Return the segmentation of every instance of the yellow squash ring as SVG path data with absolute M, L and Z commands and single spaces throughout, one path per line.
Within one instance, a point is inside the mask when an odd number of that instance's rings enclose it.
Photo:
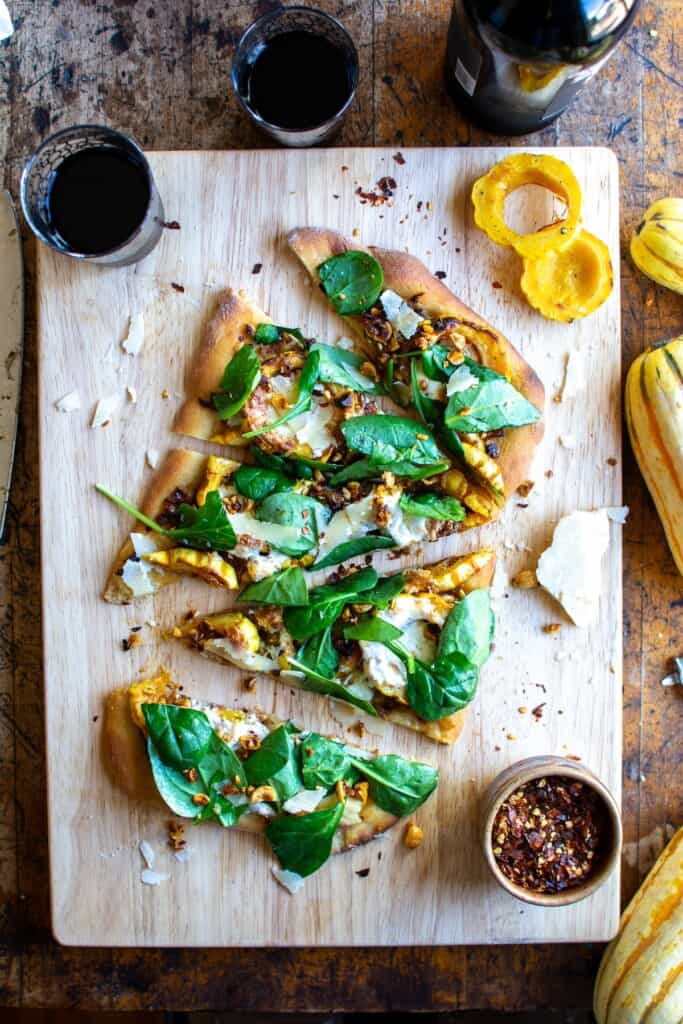
M 523 153 L 513 155 L 497 163 L 483 176 L 476 181 L 472 190 L 475 223 L 497 244 L 512 248 L 523 257 L 537 258 L 552 250 L 563 249 L 571 243 L 578 230 L 581 207 L 581 191 L 574 173 L 568 165 L 554 156 Z M 524 235 L 513 231 L 505 222 L 505 202 L 508 194 L 529 183 L 545 187 L 564 201 L 567 207 L 567 217 L 539 231 Z
M 521 288 L 530 304 L 547 318 L 564 322 L 587 316 L 596 310 L 610 295 L 613 285 L 613 275 L 609 250 L 606 244 L 586 230 L 581 230 L 566 248 L 548 251 L 538 259 L 524 259 Z

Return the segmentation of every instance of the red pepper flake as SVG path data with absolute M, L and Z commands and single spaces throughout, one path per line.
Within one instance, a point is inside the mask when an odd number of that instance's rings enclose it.
M 181 226 L 177 219 L 172 221 L 160 221 L 161 227 L 172 230 L 180 230 Z
M 502 283 L 498 282 L 499 281 L 495 281 L 493 282 L 492 283 L 492 287 L 495 289 L 500 289 L 503 287 Z
M 418 201 L 416 205 L 417 210 L 419 213 L 422 209 L 423 203 L 422 201 Z
M 369 867 L 362 869 L 355 871 L 357 876 L 363 878 L 367 878 L 370 872 L 370 868 Z
M 341 171 L 344 172 L 349 170 L 349 169 L 348 165 L 342 165 L 341 167 Z
M 608 845 L 609 823 L 602 799 L 594 790 L 581 781 L 559 776 L 550 776 L 530 781 L 515 791 L 501 804 L 493 824 L 491 836 L 494 856 L 502 873 L 514 883 L 533 892 L 557 893 L 583 884 L 599 862 Z
M 532 714 L 535 718 L 539 720 L 543 718 L 543 709 L 546 705 L 546 702 L 543 702 L 532 709 Z
M 447 275 L 446 272 L 442 271 L 437 271 L 433 274 L 437 279 L 441 280 L 445 279 Z
M 253 265 L 252 270 L 252 274 L 259 274 L 262 268 L 263 264 L 259 262 L 258 262 Z
M 185 288 L 181 284 L 172 281 L 171 286 L 175 291 L 179 293 L 183 293 L 185 292 Z
M 393 159 L 396 163 L 403 166 L 406 162 L 404 157 L 400 151 L 399 151 L 393 155 Z

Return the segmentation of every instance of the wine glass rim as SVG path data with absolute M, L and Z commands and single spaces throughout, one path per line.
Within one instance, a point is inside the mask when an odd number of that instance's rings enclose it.
M 242 107 L 258 125 L 277 133 L 283 131 L 293 135 L 302 135 L 316 130 L 344 115 L 355 97 L 358 84 L 359 60 L 357 47 L 351 35 L 344 25 L 334 16 L 316 7 L 298 4 L 274 9 L 265 13 L 256 19 L 244 30 L 234 49 L 231 68 L 231 77 L 234 91 Z M 243 45 L 254 30 L 291 12 L 303 12 L 319 16 L 323 20 L 333 24 L 345 36 L 353 55 L 352 84 L 348 98 L 334 115 L 319 124 L 304 128 L 287 128 L 264 119 L 243 97 L 238 84 L 236 58 Z
M 24 217 L 35 235 L 47 245 L 64 255 L 83 260 L 90 260 L 114 254 L 133 241 L 140 232 L 149 212 L 153 198 L 153 179 L 148 161 L 142 148 L 134 137 L 104 124 L 84 123 L 62 128 L 44 140 L 27 160 L 20 179 L 20 203 Z M 88 130 L 103 131 L 124 140 L 137 152 L 141 159 L 148 187 L 148 199 L 144 214 L 138 227 L 121 243 L 109 249 L 94 254 L 80 252 L 69 247 L 55 247 L 54 243 L 37 224 L 30 208 L 27 192 L 31 173 L 38 158 L 47 148 L 63 138 L 81 133 Z

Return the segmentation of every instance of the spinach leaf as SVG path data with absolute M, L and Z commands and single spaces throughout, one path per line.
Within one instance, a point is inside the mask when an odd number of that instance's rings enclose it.
M 405 577 L 400 573 L 389 576 L 380 578 L 374 587 L 370 590 L 363 593 L 361 603 L 366 604 L 371 604 L 381 610 L 387 609 L 392 600 L 404 589 L 406 582 Z
M 491 608 L 489 590 L 479 589 L 469 593 L 453 607 L 442 629 L 437 652 L 437 660 L 457 652 L 464 656 L 472 664 L 480 668 L 490 655 L 495 629 L 495 618 Z
M 297 682 L 303 689 L 331 697 L 348 703 L 358 708 L 367 714 L 376 717 L 377 713 L 372 703 L 357 696 L 345 686 L 332 679 L 324 677 L 308 666 L 296 659 L 290 658 L 289 663 L 292 669 L 304 673 L 304 678 Z
M 240 601 L 262 604 L 270 604 L 284 607 L 291 606 L 300 606 L 308 604 L 308 590 L 303 570 L 297 565 L 277 572 L 266 578 L 246 586 L 239 595 Z
M 413 495 L 403 493 L 399 500 L 399 507 L 407 514 L 411 516 L 418 516 L 440 520 L 461 521 L 465 518 L 465 512 L 460 502 L 454 498 L 433 493 L 425 493 Z
M 464 433 L 480 433 L 504 428 L 533 424 L 541 418 L 541 412 L 534 406 L 504 377 L 466 357 L 464 364 L 478 380 L 477 384 L 454 393 L 450 396 L 446 411 L 445 422 L 447 426 Z
M 301 790 L 303 786 L 299 770 L 297 751 L 291 735 L 294 727 L 289 723 L 284 723 L 271 732 L 263 740 L 259 748 L 247 758 L 243 765 L 248 784 L 256 787 L 267 784 L 273 786 L 281 803 Z
M 284 614 L 284 625 L 295 639 L 305 640 L 331 625 L 341 613 L 345 605 L 354 601 L 359 595 L 373 588 L 379 580 L 376 571 L 369 566 L 345 577 L 332 585 L 325 585 L 315 588 L 309 592 L 309 605 L 303 608 L 286 608 Z
M 267 837 L 283 868 L 305 877 L 315 872 L 330 857 L 334 835 L 343 815 L 345 803 L 337 803 L 332 807 L 299 816 L 282 815 L 270 821 L 265 831 Z
M 243 814 L 249 810 L 249 803 L 235 805 L 220 793 L 214 793 L 209 804 L 199 808 L 200 813 L 195 818 L 196 822 L 209 821 L 217 821 L 226 828 L 236 826 Z
M 382 290 L 384 278 L 382 268 L 378 261 L 367 252 L 352 250 L 329 258 L 317 268 L 321 285 L 336 311 L 343 315 L 351 315 L 360 313 L 371 307 L 377 300 Z
M 331 626 L 327 626 L 323 631 L 309 638 L 297 653 L 297 660 L 324 677 L 332 679 L 335 675 L 339 666 L 339 657 L 337 651 L 332 642 Z
M 344 629 L 344 639 L 385 643 L 400 639 L 404 632 L 392 624 L 376 616 L 364 616 L 356 624 Z
M 319 531 L 326 526 L 331 514 L 330 509 L 325 505 L 313 498 L 294 491 L 274 493 L 265 498 L 255 513 L 256 518 L 261 521 L 276 523 L 280 525 L 297 527 L 302 530 L 309 530 L 308 536 L 316 543 Z
M 241 465 L 234 474 L 233 481 L 239 493 L 255 501 L 261 501 L 269 495 L 276 492 L 288 490 L 293 487 L 293 480 L 280 471 L 268 469 L 258 466 Z
M 243 434 L 242 437 L 249 439 L 270 431 L 282 425 L 295 417 L 308 411 L 311 407 L 313 390 L 319 378 L 320 357 L 319 353 L 311 351 L 308 355 L 299 375 L 297 397 L 295 402 L 282 416 L 260 428 Z
M 310 567 L 311 571 L 329 567 L 366 553 L 377 550 L 397 547 L 396 543 L 393 538 L 380 534 L 378 535 L 369 535 L 344 542 L 332 548 L 327 555 Z
M 391 471 L 395 476 L 415 480 L 420 480 L 441 474 L 449 468 L 449 462 L 443 461 L 427 465 L 416 466 L 409 462 L 401 461 L 383 461 L 368 458 L 355 461 L 330 477 L 330 484 L 334 486 L 345 482 L 380 477 L 384 472 Z
M 294 337 L 303 344 L 307 342 L 300 329 L 282 326 L 269 323 L 258 324 L 253 337 L 255 342 L 259 344 L 270 344 L 278 342 L 282 339 L 283 334 L 287 334 Z
M 213 729 L 206 715 L 200 711 L 168 704 L 142 704 L 142 710 L 149 736 L 163 763 L 180 772 L 197 767 L 203 756 L 208 750 L 214 735 Z
M 201 810 L 201 806 L 193 803 L 192 799 L 193 795 L 204 792 L 203 783 L 199 780 L 192 782 L 180 771 L 164 763 L 157 751 L 151 736 L 147 741 L 147 750 L 153 777 L 159 794 L 173 813 L 181 817 L 190 818 L 196 818 Z
M 356 353 L 340 348 L 317 343 L 311 347 L 311 351 L 317 351 L 320 355 L 320 381 L 327 383 L 334 383 L 357 392 L 379 395 L 384 393 L 384 389 L 380 383 L 363 373 L 360 368 L 366 360 Z
M 451 349 L 437 343 L 422 352 L 422 368 L 426 376 L 430 379 L 440 381 L 446 381 L 459 364 L 450 363 L 448 358 L 451 353 Z
M 313 469 L 303 464 L 301 459 L 289 459 L 282 456 L 263 451 L 253 444 L 248 448 L 258 465 L 264 468 L 276 471 L 293 479 L 313 479 Z
M 221 784 L 227 781 L 239 787 L 244 785 L 243 770 L 242 763 L 229 745 L 223 741 L 213 730 L 208 746 L 201 758 L 196 761 L 195 766 L 205 786 L 205 792 L 209 792 L 216 784 Z
M 212 400 L 221 420 L 226 420 L 232 417 L 243 407 L 261 379 L 261 364 L 258 356 L 251 345 L 244 345 L 237 352 L 226 366 L 220 384 L 220 390 L 212 395 Z
M 412 404 L 423 422 L 433 429 L 437 429 L 443 422 L 443 404 L 427 396 L 421 389 L 417 366 L 417 357 L 411 360 L 410 364 L 411 386 L 411 394 Z
M 303 781 L 306 789 L 314 789 L 318 787 L 322 787 L 329 790 L 341 779 L 347 775 L 350 767 L 350 757 L 343 745 L 315 733 L 311 733 L 301 741 L 300 749 Z
M 207 494 L 204 505 L 199 507 L 183 504 L 179 507 L 180 525 L 173 529 L 166 529 L 124 500 L 118 497 L 101 485 L 96 485 L 96 490 L 143 523 L 151 530 L 177 541 L 181 545 L 195 549 L 224 551 L 233 548 L 237 542 L 235 534 L 218 491 L 212 491 Z
M 398 416 L 379 414 L 369 414 L 350 418 L 342 423 L 340 428 L 349 448 L 386 464 L 398 461 L 404 461 L 420 466 L 431 465 L 442 460 L 442 455 L 432 436 L 421 423 Z
M 391 814 L 401 817 L 411 814 L 424 803 L 438 785 L 438 771 L 431 766 L 417 762 L 405 760 L 397 755 L 382 755 L 369 762 L 351 755 L 350 760 L 361 776 L 369 781 L 369 796 L 382 809 Z
M 435 721 L 448 716 L 468 705 L 475 695 L 478 681 L 478 669 L 460 653 L 454 652 L 440 658 L 432 665 L 426 665 L 414 658 L 412 667 L 407 665 L 406 696 L 412 708 L 425 721 Z

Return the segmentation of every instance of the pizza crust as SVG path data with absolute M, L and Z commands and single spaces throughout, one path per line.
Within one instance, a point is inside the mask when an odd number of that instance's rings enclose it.
M 455 317 L 484 332 L 487 342 L 482 357 L 485 365 L 502 374 L 540 411 L 544 409 L 545 391 L 540 378 L 508 340 L 490 324 L 466 306 L 417 258 L 402 252 L 362 246 L 351 242 L 330 228 L 295 228 L 288 236 L 288 244 L 315 282 L 319 281 L 317 268 L 326 259 L 350 250 L 362 250 L 370 253 L 380 262 L 384 273 L 384 285 L 407 300 L 415 300 L 430 318 Z M 543 437 L 544 423 L 541 419 L 537 424 L 506 430 L 500 448 L 500 455 L 496 460 L 502 472 L 507 498 L 527 479 L 535 449 Z M 351 324 L 369 359 L 374 357 L 365 337 L 360 316 L 350 316 L 343 319 Z
M 113 782 L 134 800 L 164 808 L 167 813 L 171 813 L 158 794 L 149 765 L 143 733 L 132 717 L 130 706 L 129 687 L 123 687 L 113 691 L 106 699 L 103 727 L 103 751 L 106 770 Z M 369 798 L 361 811 L 361 823 L 342 828 L 337 847 L 333 852 L 339 853 L 365 844 L 394 825 L 400 819 L 383 810 Z M 234 827 L 241 831 L 264 832 L 269 820 L 259 815 L 252 815 L 243 819 Z M 272 730 L 280 722 L 271 716 L 263 716 L 264 720 Z
M 205 440 L 223 432 L 226 428 L 211 404 L 211 395 L 218 391 L 225 368 L 240 347 L 251 340 L 249 328 L 255 329 L 259 323 L 273 323 L 268 316 L 241 295 L 229 288 L 219 296 L 215 311 L 206 326 L 200 346 L 186 381 L 186 399 L 178 412 L 173 425 L 174 432 Z

